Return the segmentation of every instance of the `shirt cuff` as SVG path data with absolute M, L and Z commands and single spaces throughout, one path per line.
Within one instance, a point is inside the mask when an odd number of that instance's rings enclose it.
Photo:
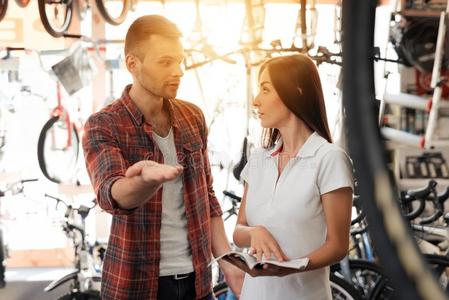
M 209 198 L 210 216 L 213 217 L 219 217 L 223 214 L 219 203 L 216 197 L 214 196 Z
M 129 215 L 133 213 L 138 207 L 129 209 L 120 208 L 117 202 L 113 199 L 111 191 L 112 186 L 115 182 L 124 176 L 115 176 L 107 179 L 100 189 L 98 197 L 98 201 L 101 207 L 106 211 L 114 215 Z

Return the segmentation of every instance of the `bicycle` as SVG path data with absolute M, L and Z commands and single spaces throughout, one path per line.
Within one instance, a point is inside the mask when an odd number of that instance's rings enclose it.
M 0 22 L 5 16 L 7 11 L 8 5 L 8 1 L 11 1 L 9 0 L 0 0 Z M 30 0 L 15 0 L 16 4 L 20 7 L 24 8 L 25 7 L 29 4 Z
M 6 263 L 5 261 L 8 255 L 8 250 L 6 242 L 5 244 L 4 233 L 1 225 L 0 228 L 0 288 L 4 288 L 6 285 L 5 279 Z M 26 179 L 24 180 L 20 180 L 7 185 L 5 189 L 0 191 L 0 198 L 5 197 L 8 192 L 12 195 L 16 195 L 22 193 L 24 190 L 24 183 L 37 181 L 39 179 Z M 0 220 L 1 222 L 1 217 Z
M 81 131 L 82 131 L 82 122 L 75 122 L 71 117 L 69 111 L 62 105 L 62 93 L 59 81 L 57 80 L 56 85 L 57 106 L 51 111 L 50 118 L 44 125 L 40 133 L 38 141 L 37 150 L 39 165 L 45 177 L 51 181 L 57 183 L 74 181 L 75 173 L 78 160 Z M 106 49 L 98 44 L 115 43 L 120 43 L 123 41 L 109 40 L 95 40 L 81 35 L 71 34 L 64 34 L 64 37 L 80 39 L 80 43 L 88 43 L 93 45 L 93 47 L 76 46 L 74 51 L 85 51 L 79 55 L 84 56 L 79 60 L 87 60 L 86 56 L 88 51 L 95 51 L 97 57 L 103 61 L 108 61 L 100 54 Z M 51 75 L 56 74 L 63 84 L 72 79 L 65 73 L 68 67 L 73 68 L 70 61 L 63 60 L 52 67 Z M 80 82 L 71 86 L 71 82 L 67 82 L 69 92 L 74 93 L 86 83 L 81 82 L 85 73 L 80 73 L 79 77 Z M 81 72 L 87 72 L 87 76 L 92 71 L 88 69 L 86 61 L 79 67 Z
M 88 243 L 86 237 L 85 224 L 85 220 L 89 213 L 95 206 L 89 207 L 82 205 L 76 208 L 59 198 L 45 194 L 46 197 L 56 200 L 56 208 L 60 202 L 65 205 L 66 209 L 62 226 L 65 233 L 73 241 L 74 247 L 74 265 L 76 270 L 50 283 L 43 291 L 48 292 L 53 290 L 67 282 L 71 281 L 70 289 L 69 293 L 59 298 L 58 300 L 91 300 L 100 299 L 100 289 L 101 283 L 100 268 L 94 264 L 93 250 Z M 81 223 L 78 224 L 74 222 L 75 214 L 81 217 Z M 100 251 L 100 262 L 105 249 L 104 249 Z
M 73 6 L 75 1 L 80 15 L 84 15 L 89 6 L 88 0 L 38 0 L 39 13 L 43 26 L 48 33 L 54 37 L 62 37 L 70 26 L 72 20 L 74 7 Z M 135 0 L 95 0 L 96 5 L 100 14 L 105 21 L 112 25 L 119 25 L 125 20 L 128 12 L 131 8 Z M 119 14 L 114 14 L 110 4 L 111 2 L 113 7 L 116 2 L 121 2 L 122 4 L 119 9 Z
M 57 102 L 57 106 L 52 110 L 50 119 L 45 123 L 39 135 L 37 150 L 38 161 L 41 170 L 45 177 L 51 181 L 57 183 L 66 182 L 70 182 L 73 177 L 72 171 L 75 169 L 78 159 L 80 139 L 77 127 L 73 123 L 67 110 L 62 104 L 61 88 L 59 82 L 56 83 Z

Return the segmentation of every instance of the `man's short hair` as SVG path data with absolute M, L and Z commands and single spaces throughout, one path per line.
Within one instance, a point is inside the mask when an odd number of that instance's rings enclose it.
M 125 56 L 128 54 L 132 54 L 136 55 L 139 59 L 143 59 L 141 49 L 144 42 L 148 41 L 151 36 L 157 34 L 165 37 L 174 38 L 180 38 L 182 34 L 175 24 L 166 18 L 162 16 L 158 15 L 146 15 L 141 17 L 140 17 L 133 22 L 129 28 L 126 35 L 124 48 Z

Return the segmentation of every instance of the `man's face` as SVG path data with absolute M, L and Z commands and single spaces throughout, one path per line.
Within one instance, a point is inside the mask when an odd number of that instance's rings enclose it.
M 149 39 L 141 44 L 143 48 L 140 51 L 140 59 L 137 59 L 137 63 L 133 73 L 135 80 L 146 90 L 153 95 L 170 99 L 175 99 L 180 83 L 180 79 L 183 75 L 183 68 L 184 51 L 181 42 L 176 38 L 169 38 L 159 35 L 152 35 Z

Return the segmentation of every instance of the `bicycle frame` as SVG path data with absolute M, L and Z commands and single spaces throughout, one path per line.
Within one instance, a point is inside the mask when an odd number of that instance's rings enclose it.
M 71 121 L 70 116 L 68 111 L 62 104 L 61 84 L 57 81 L 57 106 L 53 109 L 51 113 L 51 117 L 56 117 L 63 118 L 66 125 L 68 135 L 67 138 L 67 143 L 64 148 L 65 149 L 66 149 L 72 146 L 73 139 L 72 134 L 75 124 Z M 55 145 L 55 141 L 54 132 L 52 135 L 52 143 L 55 150 Z

